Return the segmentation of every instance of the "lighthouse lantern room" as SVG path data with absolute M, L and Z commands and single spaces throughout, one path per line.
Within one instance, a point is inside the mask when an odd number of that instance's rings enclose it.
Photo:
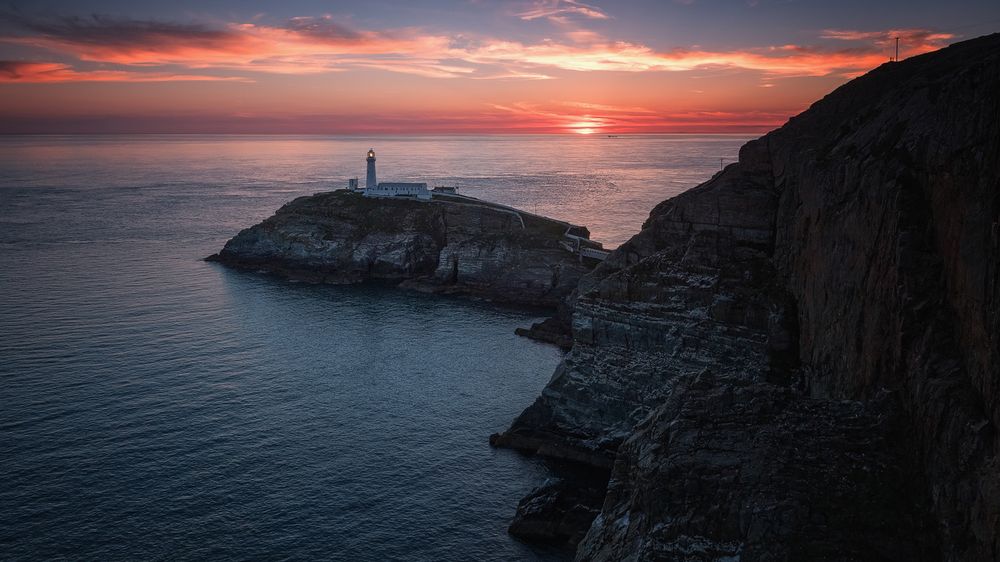
M 376 159 L 374 149 L 370 148 L 367 154 L 367 163 L 366 190 L 372 189 L 376 189 L 378 185 L 376 177 Z

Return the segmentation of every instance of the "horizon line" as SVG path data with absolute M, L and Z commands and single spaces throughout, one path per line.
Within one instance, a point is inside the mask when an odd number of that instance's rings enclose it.
M 563 136 L 583 138 L 659 136 L 668 135 L 697 135 L 742 136 L 753 134 L 766 134 L 781 126 L 763 129 L 740 131 L 716 131 L 706 130 L 646 132 L 598 133 L 583 134 L 576 132 L 530 132 L 518 131 L 464 132 L 415 132 L 411 133 L 391 132 L 339 133 L 301 132 L 160 132 L 153 131 L 139 132 L 123 132 L 104 131 L 86 132 L 82 131 L 68 132 L 10 132 L 0 131 L 1 137 L 24 136 L 318 136 L 369 137 L 392 136 L 411 136 L 416 137 L 439 136 Z

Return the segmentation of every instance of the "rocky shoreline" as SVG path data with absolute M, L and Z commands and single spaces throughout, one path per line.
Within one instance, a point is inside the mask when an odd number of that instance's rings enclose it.
M 991 35 L 882 67 L 846 84 L 779 129 L 744 146 L 738 160 L 708 182 L 655 207 L 639 233 L 581 279 L 562 316 L 571 318 L 572 348 L 536 402 L 490 442 L 610 472 L 606 494 L 598 500 L 582 486 L 548 484 L 525 498 L 510 531 L 531 540 L 548 528 L 554 540 L 579 538 L 578 560 L 944 560 L 987 561 L 1000 559 L 1000 108 L 1000 35 Z
M 395 282 L 402 288 L 434 293 L 470 296 L 502 303 L 556 309 L 574 289 L 581 276 L 593 268 L 593 260 L 582 260 L 560 245 L 570 228 L 575 236 L 590 237 L 585 228 L 469 198 L 445 197 L 425 201 L 403 198 L 367 198 L 356 192 L 341 190 L 299 198 L 285 205 L 269 218 L 235 235 L 220 252 L 205 259 L 239 269 L 265 272 L 307 282 L 342 284 L 376 280 Z

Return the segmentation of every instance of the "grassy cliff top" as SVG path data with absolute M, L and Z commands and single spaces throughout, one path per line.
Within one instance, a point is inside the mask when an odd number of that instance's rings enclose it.
M 277 224 L 303 217 L 312 217 L 353 222 L 363 219 L 368 229 L 394 231 L 407 224 L 428 223 L 443 217 L 450 223 L 458 221 L 501 233 L 511 234 L 523 229 L 523 234 L 533 238 L 561 239 L 568 230 L 573 234 L 585 238 L 590 237 L 587 228 L 502 205 L 465 196 L 437 195 L 430 201 L 402 197 L 368 198 L 359 193 L 346 190 L 337 190 L 298 198 L 285 205 L 266 221 Z

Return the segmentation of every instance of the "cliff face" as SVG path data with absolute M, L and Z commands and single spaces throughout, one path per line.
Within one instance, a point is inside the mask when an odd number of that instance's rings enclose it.
M 573 308 L 573 348 L 537 401 L 492 442 L 611 468 L 607 496 L 577 552 L 579 559 L 997 560 L 1000 550 L 1000 232 L 1000 34 L 878 68 L 840 88 L 779 129 L 742 147 L 740 160 L 703 185 L 657 206 L 639 233 L 581 281 Z
M 777 197 L 764 187 L 767 175 L 733 166 L 711 183 L 674 198 L 672 207 L 657 208 L 641 233 L 619 248 L 581 282 L 573 313 L 573 348 L 539 399 L 516 420 L 510 430 L 493 441 L 610 468 L 619 444 L 650 411 L 673 393 L 680 373 L 693 375 L 710 368 L 729 377 L 748 378 L 768 367 L 767 343 L 771 311 L 774 272 L 769 260 L 773 236 L 772 231 Z
M 426 202 L 395 198 L 366 198 L 357 193 L 338 191 L 295 199 L 260 224 L 244 230 L 228 242 L 220 253 L 208 259 L 235 267 L 271 272 L 290 277 L 320 282 L 349 283 L 372 279 L 398 280 L 413 288 L 430 291 L 468 294 L 503 302 L 553 307 L 569 294 L 590 267 L 559 246 L 568 224 L 466 198 L 450 197 Z M 574 234 L 587 234 L 579 227 L 574 227 Z

